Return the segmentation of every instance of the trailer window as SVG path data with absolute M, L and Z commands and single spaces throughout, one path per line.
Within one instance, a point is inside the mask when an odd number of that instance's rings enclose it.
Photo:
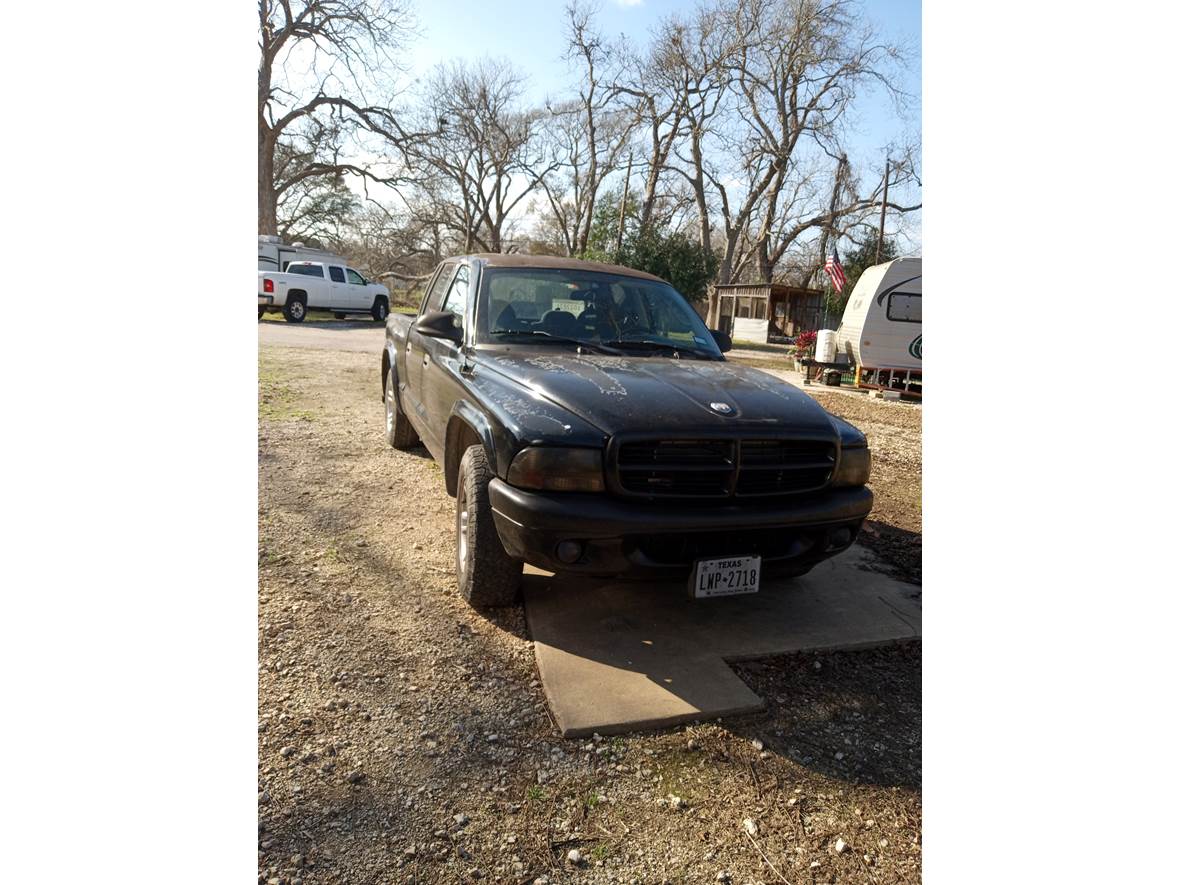
M 894 292 L 889 295 L 887 306 L 887 318 L 891 321 L 922 323 L 922 297 L 920 293 L 912 293 Z
M 323 278 L 323 269 L 321 265 L 307 264 L 296 264 L 292 263 L 287 266 L 287 273 Z

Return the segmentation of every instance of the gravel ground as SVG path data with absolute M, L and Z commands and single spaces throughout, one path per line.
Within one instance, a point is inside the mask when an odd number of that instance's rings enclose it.
M 912 645 L 852 653 L 791 656 L 740 665 L 739 672 L 769 703 L 767 714 L 631 737 L 567 741 L 559 737 L 547 713 L 521 608 L 484 618 L 464 605 L 453 588 L 452 505 L 437 467 L 423 452 L 394 452 L 384 443 L 377 357 L 359 353 L 265 347 L 260 349 L 259 568 L 258 879 L 265 883 L 526 882 L 917 882 L 920 877 L 920 646 Z M 894 405 L 854 402 L 879 453 L 874 473 L 879 505 L 919 424 L 907 428 Z M 827 406 L 847 415 L 844 398 Z
M 921 584 L 921 505 L 922 471 L 921 443 L 922 407 L 914 404 L 876 400 L 866 397 L 808 391 L 828 411 L 849 421 L 866 434 L 873 456 L 871 486 L 875 497 L 873 510 L 860 536 L 861 543 L 873 550 L 890 565 L 895 576 L 915 584 Z

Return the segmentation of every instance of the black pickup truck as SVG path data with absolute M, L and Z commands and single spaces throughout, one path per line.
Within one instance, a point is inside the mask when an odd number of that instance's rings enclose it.
M 697 597 L 756 591 L 764 573 L 797 576 L 850 546 L 872 505 L 869 452 L 863 434 L 794 387 L 765 373 L 725 360 L 729 337 L 709 331 L 685 298 L 658 277 L 622 267 L 551 257 L 489 254 L 450 258 L 436 268 L 417 317 L 395 314 L 388 317 L 381 369 L 388 442 L 401 450 L 423 443 L 443 469 L 447 491 L 456 498 L 456 568 L 461 595 L 478 608 L 507 605 L 516 601 L 524 561 L 550 571 L 606 576 L 685 577 Z

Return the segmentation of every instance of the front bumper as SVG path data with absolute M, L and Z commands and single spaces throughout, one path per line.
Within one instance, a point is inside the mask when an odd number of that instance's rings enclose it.
M 517 489 L 496 477 L 489 488 L 495 522 L 502 543 L 510 555 L 547 570 L 606 576 L 631 575 L 670 576 L 686 574 L 695 559 L 744 555 L 762 555 L 764 570 L 771 573 L 803 570 L 850 547 L 873 502 L 872 492 L 864 487 L 831 489 L 772 502 L 749 500 L 703 504 L 670 500 L 635 502 L 604 494 L 541 493 Z M 582 543 L 582 554 L 575 563 L 559 561 L 556 546 L 567 539 Z

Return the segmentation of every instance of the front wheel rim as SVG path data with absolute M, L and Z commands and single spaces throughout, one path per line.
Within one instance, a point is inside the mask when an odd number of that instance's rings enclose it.
M 394 396 L 392 388 L 392 379 L 387 379 L 385 402 L 386 420 L 387 433 L 392 434 L 394 427 Z
M 469 516 L 465 494 L 461 492 L 458 504 L 459 510 L 459 536 L 458 540 L 459 560 L 459 570 L 461 576 L 465 571 L 468 542 L 469 522 Z

